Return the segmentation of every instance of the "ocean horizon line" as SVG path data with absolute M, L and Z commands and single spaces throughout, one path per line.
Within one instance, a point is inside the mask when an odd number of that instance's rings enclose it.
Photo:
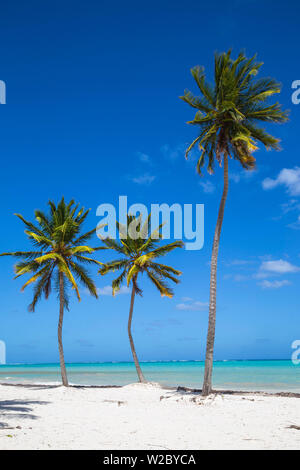
M 264 362 L 281 361 L 292 362 L 290 358 L 279 358 L 265 359 L 218 359 L 214 360 L 214 363 L 223 362 Z M 66 366 L 69 365 L 86 365 L 109 364 L 133 364 L 134 366 L 134 361 L 81 361 L 79 362 L 66 362 Z M 194 359 L 171 359 L 167 360 L 149 360 L 139 361 L 143 364 L 156 363 L 180 363 L 191 362 L 204 363 L 206 360 Z M 13 363 L 9 362 L 5 364 L 0 364 L 0 366 L 26 366 L 24 365 L 33 366 L 33 365 L 38 366 L 54 365 L 60 366 L 60 362 L 19 362 Z

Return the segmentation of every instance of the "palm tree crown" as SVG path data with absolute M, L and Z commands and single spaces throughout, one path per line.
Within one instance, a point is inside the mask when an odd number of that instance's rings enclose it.
M 121 271 L 121 273 L 112 283 L 113 295 L 119 290 L 125 279 L 128 287 L 132 281 L 137 294 L 142 295 L 142 290 L 137 283 L 137 278 L 139 274 L 146 273 L 148 277 L 158 290 L 162 296 L 173 297 L 173 291 L 167 283 L 168 279 L 176 284 L 180 281 L 175 277 L 181 275 L 181 272 L 169 266 L 155 262 L 154 260 L 169 253 L 176 248 L 183 247 L 183 241 L 176 241 L 163 246 L 159 246 L 162 237 L 161 232 L 161 226 L 150 234 L 150 215 L 144 224 L 142 224 L 141 218 L 127 215 L 127 227 L 135 227 L 135 232 L 139 236 L 131 236 L 129 228 L 128 233 L 120 223 L 116 223 L 121 237 L 119 242 L 110 238 L 102 239 L 107 248 L 112 249 L 123 256 L 123 258 L 106 263 L 100 268 L 99 273 L 103 275 L 109 272 Z
M 263 78 L 254 80 L 262 64 L 255 61 L 256 56 L 248 59 L 241 52 L 236 60 L 231 59 L 231 51 L 215 55 L 214 86 L 210 85 L 206 79 L 203 67 L 197 66 L 191 70 L 192 75 L 195 80 L 202 96 L 194 96 L 188 89 L 180 98 L 197 110 L 195 117 L 189 124 L 200 126 L 200 133 L 186 150 L 186 157 L 197 143 L 201 152 L 197 165 L 197 170 L 201 175 L 201 169 L 207 159 L 207 168 L 209 172 L 213 173 L 215 157 L 220 164 L 224 154 L 239 161 L 245 169 L 253 169 L 255 165 L 255 159 L 252 154 L 257 148 L 257 143 L 261 143 L 268 149 L 279 149 L 279 139 L 275 138 L 257 125 L 257 121 L 275 122 L 279 123 L 287 121 L 287 112 L 282 111 L 279 103 L 270 104 L 266 103 L 269 97 L 280 92 L 280 85 L 274 80 L 270 78 Z
M 101 264 L 88 256 L 99 248 L 93 248 L 84 244 L 95 233 L 95 229 L 80 236 L 82 225 L 90 210 L 79 209 L 78 205 L 74 206 L 74 200 L 66 204 L 63 197 L 57 206 L 53 202 L 49 201 L 50 210 L 48 215 L 39 210 L 34 211 L 36 223 L 32 223 L 24 219 L 22 215 L 16 214 L 26 226 L 25 232 L 30 241 L 36 249 L 35 251 L 3 253 L 0 256 L 10 255 L 22 259 L 15 266 L 16 278 L 26 274 L 33 274 L 23 286 L 22 290 L 30 284 L 35 283 L 33 300 L 29 307 L 29 311 L 34 311 L 37 303 L 43 295 L 47 299 L 51 291 L 51 285 L 54 277 L 56 289 L 59 293 L 59 273 L 62 273 L 65 280 L 64 285 L 64 304 L 68 309 L 68 296 L 67 291 L 70 286 L 75 290 L 79 301 L 80 297 L 77 281 L 81 282 L 93 296 L 97 298 L 97 291 L 94 283 L 83 264 Z

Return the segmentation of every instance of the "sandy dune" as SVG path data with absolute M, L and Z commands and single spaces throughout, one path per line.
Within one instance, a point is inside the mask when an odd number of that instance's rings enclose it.
M 195 393 L 170 390 L 151 385 L 132 384 L 121 388 L 70 388 L 42 386 L 27 387 L 0 385 L 0 449 L 173 449 L 300 449 L 300 443 L 300 398 L 256 395 L 214 395 L 205 399 Z

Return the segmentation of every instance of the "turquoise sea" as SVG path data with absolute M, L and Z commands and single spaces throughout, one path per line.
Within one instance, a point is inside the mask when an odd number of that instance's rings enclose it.
M 245 361 L 215 361 L 214 366 L 214 374 L 213 379 L 214 387 L 220 389 L 269 391 L 274 392 L 283 391 L 300 392 L 300 365 L 293 365 L 290 360 Z M 82 385 L 124 385 L 138 381 L 137 380 L 134 364 L 129 362 L 119 362 L 117 363 L 106 363 L 68 364 L 67 369 L 70 383 Z M 167 362 L 148 362 L 140 363 L 147 379 L 153 382 L 158 382 L 163 385 L 172 386 L 183 386 L 195 388 L 201 388 L 203 376 L 204 363 L 195 361 L 171 361 Z M 0 365 L 0 383 L 16 383 L 29 384 L 60 383 L 60 372 L 58 364 L 17 364 L 15 365 Z

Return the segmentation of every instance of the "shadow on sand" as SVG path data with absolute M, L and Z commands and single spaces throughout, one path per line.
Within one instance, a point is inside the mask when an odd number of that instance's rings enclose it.
M 0 400 L 0 429 L 15 429 L 12 427 L 10 427 L 6 420 L 15 419 L 13 418 L 24 419 L 36 420 L 39 417 L 31 413 L 33 409 L 29 406 L 38 404 L 42 405 L 50 403 L 46 401 L 32 400 L 20 400 L 14 399 L 16 400 Z

